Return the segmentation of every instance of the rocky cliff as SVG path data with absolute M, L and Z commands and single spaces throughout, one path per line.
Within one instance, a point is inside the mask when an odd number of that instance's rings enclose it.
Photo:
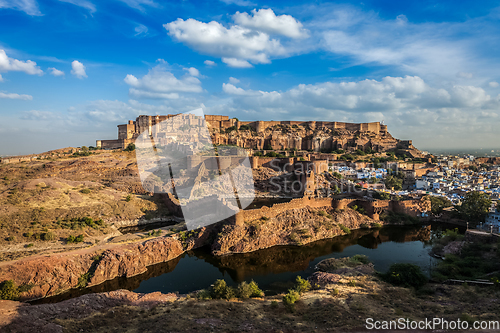
M 300 245 L 344 234 L 350 229 L 369 228 L 375 221 L 350 209 L 336 211 L 331 208 L 322 210 L 306 207 L 298 209 L 287 210 L 273 218 L 246 221 L 243 226 L 227 225 L 215 225 L 187 233 L 178 234 L 173 237 L 160 237 L 136 243 L 120 245 L 100 251 L 84 250 L 36 257 L 3 264 L 0 268 L 0 281 L 14 280 L 17 285 L 29 285 L 33 287 L 27 292 L 22 294 L 22 299 L 35 299 L 55 295 L 76 287 L 94 286 L 118 277 L 131 277 L 147 272 L 148 266 L 174 259 L 186 251 L 210 244 L 215 255 L 249 252 L 278 245 Z
M 352 229 L 357 229 L 363 227 L 370 227 L 377 222 L 351 209 L 337 210 L 331 208 L 315 209 L 306 206 L 305 208 L 288 210 L 283 213 L 269 219 L 263 218 L 257 220 L 247 221 L 242 226 L 234 225 L 224 225 L 212 245 L 212 250 L 215 255 L 221 255 L 231 253 L 241 253 L 250 252 L 278 245 L 302 245 L 322 239 L 330 238 L 348 233 Z

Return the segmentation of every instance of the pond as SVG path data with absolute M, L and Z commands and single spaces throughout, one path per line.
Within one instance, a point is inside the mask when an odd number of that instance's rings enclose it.
M 329 258 L 338 258 L 362 254 L 368 256 L 377 271 L 386 272 L 392 263 L 410 263 L 419 265 L 428 277 L 437 260 L 428 255 L 431 247 L 429 240 L 445 228 L 441 225 L 430 225 L 426 226 L 388 226 L 378 230 L 370 229 L 353 230 L 350 235 L 341 236 L 300 246 L 278 246 L 249 253 L 220 256 L 212 256 L 208 248 L 203 248 L 190 251 L 170 261 L 150 266 L 145 273 L 129 278 L 118 278 L 90 288 L 69 290 L 63 294 L 31 302 L 36 303 L 57 302 L 87 293 L 126 289 L 144 293 L 160 291 L 164 293 L 173 292 L 186 293 L 209 287 L 216 279 L 224 279 L 230 285 L 234 286 L 241 282 L 254 280 L 267 295 L 283 292 L 292 286 L 297 275 L 307 277 L 313 273 L 315 265 L 322 260 Z

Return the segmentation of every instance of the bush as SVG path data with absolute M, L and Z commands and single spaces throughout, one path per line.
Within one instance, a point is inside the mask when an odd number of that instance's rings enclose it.
M 81 234 L 76 237 L 72 235 L 68 236 L 68 239 L 67 237 L 66 241 L 68 244 L 73 243 L 78 243 L 83 242 L 84 238 L 84 235 Z
M 1 283 L 0 284 L 0 299 L 7 300 L 18 300 L 19 298 L 19 290 L 13 280 L 7 280 Z
M 347 227 L 342 224 L 338 224 L 338 225 L 343 232 L 347 234 L 350 234 L 351 232 L 351 230 Z
M 125 200 L 127 201 L 125 202 L 130 202 L 132 200 L 132 196 L 130 194 L 128 195 L 127 196 Z
M 249 283 L 246 283 L 245 281 L 239 284 L 236 291 L 238 297 L 241 298 L 260 297 L 264 295 L 262 291 L 254 281 L 253 280 Z
M 90 194 L 91 192 L 92 191 L 88 188 L 87 188 L 80 190 L 81 193 L 86 194 Z
M 218 299 L 228 299 L 228 300 L 235 297 L 235 293 L 233 289 L 229 286 L 227 286 L 227 284 L 224 280 L 220 279 L 217 279 L 211 289 L 211 293 L 213 298 Z
M 354 263 L 366 264 L 370 263 L 370 261 L 366 255 L 356 254 L 358 255 L 351 256 L 349 260 Z
M 324 211 L 322 210 L 317 213 L 321 216 L 325 216 L 328 214 Z
M 14 241 L 15 240 L 15 236 L 10 236 L 5 239 L 10 242 L 10 241 Z
M 33 232 L 29 231 L 31 232 L 24 233 L 23 236 L 27 238 L 29 238 L 33 236 Z
M 124 149 L 124 151 L 128 151 L 129 152 L 134 151 L 136 147 L 135 144 L 131 143 Z
M 47 233 L 43 233 L 41 237 L 42 239 L 42 240 L 46 241 L 50 241 L 55 239 L 55 235 L 51 232 L 45 232 Z
M 293 312 L 295 308 L 294 307 L 295 302 L 299 300 L 300 300 L 300 293 L 295 290 L 291 289 L 288 293 L 283 296 L 283 302 L 285 306 L 289 311 Z
M 413 264 L 405 263 L 398 263 L 390 266 L 389 271 L 381 276 L 386 281 L 394 285 L 408 287 L 420 288 L 428 282 L 427 278 L 422 272 L 419 266 Z
M 301 276 L 297 276 L 296 281 L 296 291 L 300 293 L 298 294 L 301 294 L 310 290 L 311 288 L 311 286 L 308 280 L 301 278 Z
M 377 228 L 382 228 L 382 224 L 378 223 L 374 223 L 373 222 L 372 227 Z
M 370 228 L 370 225 L 366 223 L 362 223 L 360 226 L 360 228 L 366 229 Z
M 35 245 L 32 243 L 30 243 L 25 245 L 26 248 L 29 248 Z

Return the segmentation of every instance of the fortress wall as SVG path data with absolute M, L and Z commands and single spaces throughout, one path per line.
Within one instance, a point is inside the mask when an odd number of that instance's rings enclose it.
M 331 207 L 332 203 L 332 198 L 314 199 L 310 199 L 306 197 L 302 198 L 294 199 L 286 203 L 281 203 L 275 204 L 270 207 L 264 206 L 258 209 L 246 210 L 238 212 L 236 220 L 239 223 L 259 219 L 263 217 L 271 218 L 281 214 L 289 210 L 294 209 L 299 209 L 304 208 L 308 206 L 314 208 Z
M 431 212 L 431 204 L 430 200 L 414 199 L 415 200 L 392 201 L 390 205 L 390 210 L 398 213 L 402 213 L 416 217 L 421 216 L 421 212 Z

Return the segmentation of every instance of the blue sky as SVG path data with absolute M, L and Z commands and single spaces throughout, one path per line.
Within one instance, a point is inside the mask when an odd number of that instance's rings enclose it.
M 262 2 L 251 0 L 178 1 L 134 0 L 0 0 L 0 155 L 24 154 L 71 146 L 94 145 L 96 139 L 114 139 L 117 134 L 116 125 L 142 114 L 163 114 L 184 112 L 203 107 L 206 114 L 221 114 L 245 120 L 321 120 L 363 122 L 384 120 L 394 137 L 413 140 L 417 148 L 498 148 L 500 104 L 499 29 L 500 8 L 497 1 L 379 1 L 337 2 L 315 1 Z

